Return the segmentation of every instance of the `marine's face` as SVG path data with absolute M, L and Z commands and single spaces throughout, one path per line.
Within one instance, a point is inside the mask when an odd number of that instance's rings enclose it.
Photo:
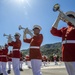
M 15 39 L 19 39 L 21 37 L 19 35 L 15 35 Z
M 33 29 L 35 35 L 39 34 L 40 33 L 40 29 L 36 28 Z
M 8 45 L 5 45 L 5 48 L 8 48 Z

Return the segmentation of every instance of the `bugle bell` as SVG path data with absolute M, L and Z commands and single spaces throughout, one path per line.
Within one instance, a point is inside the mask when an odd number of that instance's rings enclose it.
M 23 28 L 20 24 L 18 28 L 19 30 L 24 29 L 26 28 Z
M 10 37 L 8 36 L 15 37 L 10 35 L 12 34 L 10 34 L 8 35 L 4 33 L 3 36 L 6 37 L 4 36 Z
M 62 12 L 60 9 L 60 5 L 58 3 L 53 6 L 53 11 L 56 12 L 57 11 Z
M 8 35 L 4 33 L 3 36 L 10 36 Z

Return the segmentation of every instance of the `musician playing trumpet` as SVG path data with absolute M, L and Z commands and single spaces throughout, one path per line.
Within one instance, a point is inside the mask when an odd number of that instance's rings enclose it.
M 34 35 L 32 34 L 28 28 L 27 28 L 24 30 L 23 41 L 30 44 L 30 52 L 29 50 L 30 54 L 29 52 L 29 57 L 31 61 L 32 71 L 33 71 L 33 75 L 42 75 L 41 70 L 40 72 L 41 68 L 42 60 L 42 56 L 40 51 L 40 47 L 43 40 L 43 36 L 44 35 L 40 34 L 41 28 L 42 30 L 41 26 L 37 25 L 34 25 L 33 27 L 33 31 Z M 26 35 L 27 34 L 29 34 L 31 37 L 29 40 Z
M 61 37 L 62 39 L 62 59 L 65 63 L 66 68 L 69 75 L 75 75 L 75 12 L 71 11 L 69 11 L 65 13 L 61 12 L 59 12 L 59 14 L 56 20 L 52 26 L 52 29 L 50 30 L 51 34 L 53 34 L 55 36 Z M 58 25 L 60 20 L 63 20 L 61 21 L 66 22 L 67 26 L 68 27 L 64 27 L 60 29 L 58 29 Z
M 12 56 L 12 62 L 14 73 L 16 75 L 20 75 L 19 65 L 20 59 L 20 53 L 21 43 L 20 36 L 22 36 L 18 33 L 15 33 L 14 38 L 15 36 L 15 41 L 13 41 L 11 36 L 9 34 L 8 41 L 8 45 L 13 47 Z

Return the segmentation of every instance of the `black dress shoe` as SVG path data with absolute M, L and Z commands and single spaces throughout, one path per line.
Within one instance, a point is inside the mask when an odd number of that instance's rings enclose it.
M 11 70 L 8 70 L 7 73 L 10 74 L 11 72 Z
M 29 70 L 30 69 L 32 68 L 28 66 Z
M 3 75 L 3 73 L 0 73 L 0 75 Z
M 23 71 L 22 67 L 21 69 L 20 67 L 20 71 Z

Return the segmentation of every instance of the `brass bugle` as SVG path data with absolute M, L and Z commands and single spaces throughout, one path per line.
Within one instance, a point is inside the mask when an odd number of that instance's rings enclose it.
M 25 30 L 27 28 L 25 28 L 20 25 L 19 26 L 18 28 L 19 30 L 24 29 Z M 31 29 L 30 31 L 32 31 Z
M 59 11 L 59 13 L 63 13 L 65 16 L 65 12 L 64 14 L 63 11 L 60 10 L 60 5 L 58 3 L 53 6 L 53 10 L 54 12 Z M 63 20 L 67 23 L 69 21 L 65 20 Z M 62 18 L 61 19 L 62 21 Z
M 10 34 L 8 35 L 4 33 L 3 36 L 5 36 L 9 37 Z M 10 36 L 13 37 L 15 36 Z
M 8 35 L 4 33 L 3 36 L 10 36 Z
M 22 29 L 26 29 L 20 25 L 19 25 L 18 29 L 21 30 Z

